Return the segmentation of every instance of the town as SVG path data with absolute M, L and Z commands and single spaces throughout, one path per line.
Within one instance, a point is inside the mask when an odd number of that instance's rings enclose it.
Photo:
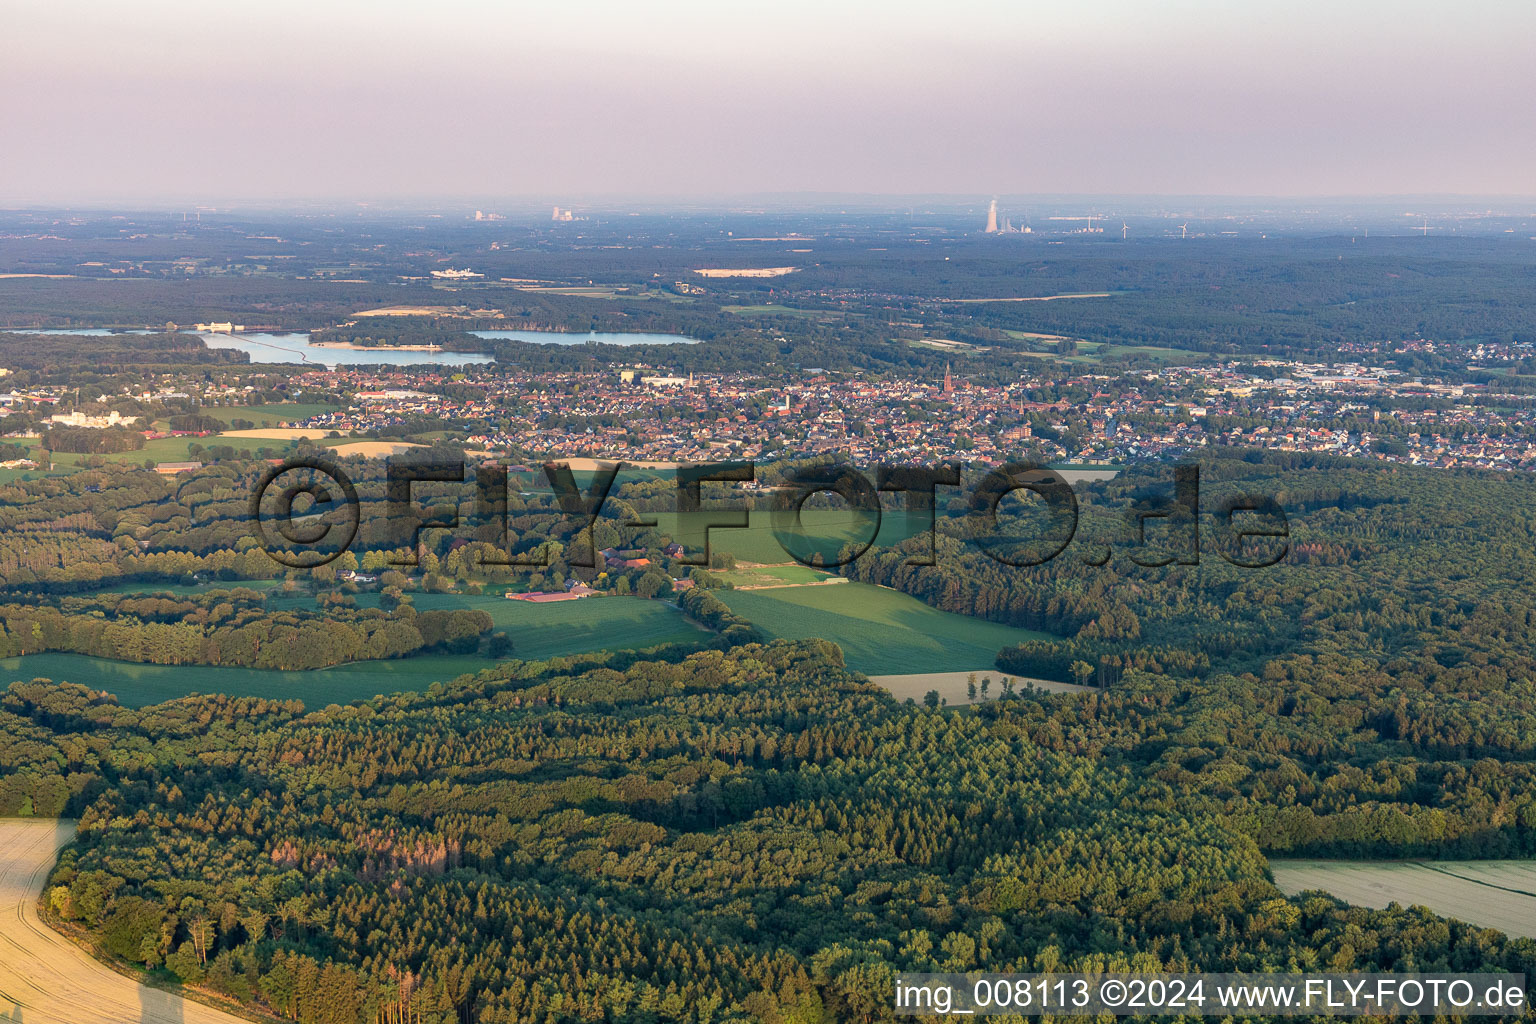
M 671 463 L 832 455 L 861 465 L 881 461 L 957 461 L 986 466 L 1020 458 L 1057 463 L 1111 465 L 1182 458 L 1212 446 L 1340 455 L 1443 468 L 1536 469 L 1536 404 L 1531 397 L 1466 380 L 1432 380 L 1368 360 L 1373 353 L 1343 353 L 1353 360 L 1324 364 L 1275 359 L 1167 366 L 1108 374 L 1042 363 L 1039 371 L 1007 383 L 970 380 L 947 369 L 942 378 L 809 370 L 796 374 L 731 373 L 678 375 L 653 366 L 606 368 L 597 371 L 516 373 L 492 367 L 319 368 L 276 377 L 255 368 L 210 381 L 204 373 L 172 374 L 80 405 L 75 387 L 43 385 L 0 392 L 0 424 L 11 442 L 36 441 L 40 427 L 134 430 L 148 441 L 175 436 L 199 438 L 205 450 L 228 436 L 260 437 L 263 432 L 240 416 L 239 406 L 278 400 L 293 404 L 320 401 L 326 408 L 274 424 L 268 439 L 409 438 L 434 429 L 480 455 L 521 459 L 576 457 Z M 220 410 L 239 431 L 195 420 L 182 430 L 170 424 L 198 411 Z M 35 455 L 8 459 L 8 468 L 36 468 Z

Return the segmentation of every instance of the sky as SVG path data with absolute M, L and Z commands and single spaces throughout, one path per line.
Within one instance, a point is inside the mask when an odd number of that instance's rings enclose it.
M 1246 195 L 1536 194 L 1535 62 L 1536 4 L 1523 0 L 1324 0 L 1083 0 L 1071 3 L 879 0 L 697 0 L 408 3 L 397 0 L 0 0 L 0 203 L 11 205 L 137 201 L 468 199 L 489 205 L 516 197 L 559 201 L 606 195 L 705 197 L 760 193 Z

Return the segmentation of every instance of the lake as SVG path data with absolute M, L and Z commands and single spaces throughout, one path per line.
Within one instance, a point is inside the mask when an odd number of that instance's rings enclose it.
M 254 363 L 298 363 L 332 367 L 340 365 L 441 365 L 460 366 L 493 362 L 492 357 L 487 354 L 443 351 L 417 351 L 381 348 L 347 349 L 315 346 L 311 343 L 309 334 L 300 332 L 286 333 L 243 332 L 236 334 L 198 333 L 208 347 L 214 349 L 233 349 L 247 353 Z
M 494 358 L 484 353 L 387 349 L 347 349 L 317 346 L 311 343 L 309 332 L 242 332 L 233 334 L 181 331 L 199 336 L 209 348 L 243 351 L 256 363 L 287 363 L 331 367 L 342 365 L 436 365 L 459 366 L 492 363 Z M 528 330 L 489 330 L 465 332 L 481 339 L 507 339 L 544 344 L 573 345 L 596 343 L 623 346 L 649 344 L 696 344 L 694 340 L 678 335 L 643 333 L 575 333 Z M 78 328 L 74 329 L 9 329 L 9 333 L 27 333 L 87 337 L 101 337 L 116 334 L 146 335 L 155 332 L 139 329 Z
M 331 367 L 342 365 L 462 365 L 490 363 L 494 360 L 489 355 L 478 353 L 325 348 L 313 345 L 307 332 L 272 333 L 254 332 L 233 334 L 181 331 L 186 334 L 196 334 L 211 349 L 232 349 L 245 352 L 256 363 L 289 363 Z M 81 328 L 77 329 L 8 329 L 7 333 L 23 333 L 86 337 L 101 337 L 116 334 L 145 335 L 158 332 L 140 329 Z
M 678 335 L 663 334 L 599 332 L 575 333 L 528 330 L 484 330 L 467 332 L 474 336 L 485 339 L 507 339 L 534 343 L 566 345 L 603 344 L 621 346 L 671 344 L 696 344 L 697 340 Z

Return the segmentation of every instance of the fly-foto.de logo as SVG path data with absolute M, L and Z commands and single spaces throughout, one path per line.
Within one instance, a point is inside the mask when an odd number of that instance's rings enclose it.
M 772 536 L 787 557 L 807 566 L 834 568 L 856 560 L 872 548 L 895 501 L 906 518 L 903 540 L 925 534 L 907 564 L 934 565 L 942 494 L 946 529 L 1000 564 L 1017 567 L 1040 566 L 1068 553 L 1086 565 L 1106 565 L 1117 547 L 1135 564 L 1146 567 L 1199 564 L 1203 536 L 1219 558 L 1241 568 L 1264 568 L 1282 561 L 1289 549 L 1289 520 L 1273 496 L 1229 493 L 1202 509 L 1199 466 L 1175 465 L 1168 493 L 1131 502 L 1122 513 L 1125 528 L 1117 541 L 1078 539 L 1082 513 L 1073 487 L 1058 470 L 1027 462 L 1004 464 L 967 481 L 960 465 L 881 465 L 870 471 L 835 464 L 796 468 L 756 494 L 759 510 L 765 497 Z M 496 551 L 516 548 L 509 506 L 509 475 L 505 466 L 481 464 L 471 473 L 464 459 L 388 459 L 378 546 L 413 553 L 425 531 L 474 526 Z M 249 507 L 253 535 L 274 559 L 292 568 L 314 568 L 334 560 L 357 543 L 364 511 L 357 487 L 337 464 L 316 458 L 295 458 L 269 470 L 256 485 Z M 755 487 L 758 471 L 752 462 L 682 464 L 674 469 L 672 493 L 678 531 L 693 542 L 673 559 L 682 565 L 710 565 L 711 531 L 749 528 L 752 510 L 744 493 L 704 504 L 704 484 Z M 581 481 L 566 463 L 550 462 L 542 466 L 558 515 L 568 518 L 575 534 L 591 528 L 603 514 L 625 463 L 602 465 Z M 473 513 L 462 517 L 457 502 L 426 508 L 418 499 L 416 484 L 468 484 L 473 486 Z M 844 514 L 834 549 L 805 519 L 808 506 L 834 498 Z M 543 548 L 486 560 L 483 565 L 537 569 L 550 564 Z M 628 531 L 655 528 L 658 521 L 643 514 L 617 524 Z M 393 564 L 415 566 L 413 554 Z M 963 498 L 958 509 L 951 499 L 956 488 Z

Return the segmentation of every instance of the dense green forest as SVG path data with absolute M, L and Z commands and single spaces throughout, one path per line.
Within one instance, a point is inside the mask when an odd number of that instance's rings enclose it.
M 130 368 L 141 371 L 163 370 L 191 365 L 220 365 L 243 364 L 249 361 L 245 354 L 234 350 L 209 348 L 197 336 L 174 333 L 152 334 L 118 334 L 84 338 L 75 336 L 0 332 L 0 364 L 13 370 L 82 370 L 92 374 Z
M 198 237 L 205 261 L 222 272 L 192 280 L 154 255 L 187 244 L 178 232 L 142 240 L 132 286 L 94 276 L 0 280 L 0 305 L 17 325 L 158 327 L 168 321 L 227 320 L 282 329 L 317 330 L 317 338 L 374 346 L 433 342 L 449 349 L 489 351 L 510 369 L 572 369 L 630 361 L 700 372 L 778 369 L 934 370 L 953 360 L 964 374 L 1014 374 L 1039 362 L 1028 354 L 1041 348 L 1009 331 L 1130 347 L 1148 345 L 1218 356 L 1335 356 L 1341 339 L 1388 344 L 1426 337 L 1448 343 L 1536 341 L 1529 255 L 1513 241 L 1499 237 L 1423 238 L 1330 236 L 1202 240 L 1176 245 L 1156 237 L 1130 241 L 979 238 L 956 234 L 892 244 L 888 228 L 877 223 L 830 226 L 795 272 L 783 278 L 699 279 L 694 268 L 785 262 L 782 247 L 732 244 L 709 225 L 666 226 L 652 243 L 644 232 L 661 226 L 643 221 L 610 234 L 595 226 L 588 246 L 552 245 L 545 226 L 517 228 L 517 245 L 439 228 L 429 251 L 411 231 L 295 240 L 278 277 L 265 240 L 252 252 L 230 236 Z M 560 346 L 472 338 L 466 330 L 514 327 L 554 330 L 675 333 L 700 342 L 694 345 Z M 97 364 L 245 360 L 228 350 L 170 352 L 196 339 L 157 339 L 159 350 L 136 354 L 114 341 Z M 78 360 L 59 339 L 0 346 L 11 366 Z M 422 259 L 478 267 L 484 278 L 447 285 L 423 279 Z M 404 304 L 441 312 L 410 319 L 355 320 L 359 310 Z M 345 281 L 312 280 L 302 270 L 342 258 L 355 266 Z M 936 335 L 985 348 L 943 352 L 909 343 Z M 99 257 L 102 243 L 83 236 L 59 251 Z M 1436 369 L 1456 361 L 1434 356 L 1404 359 L 1410 369 Z M 1056 295 L 1096 296 L 1053 302 L 1011 301 Z M 551 282 L 594 287 L 557 289 Z
M 1287 900 L 1268 882 L 1262 850 L 1274 819 L 1233 788 L 1234 756 L 1262 761 L 1269 790 L 1306 781 L 1265 748 L 1277 705 L 1298 689 L 1280 676 L 1205 689 L 1148 674 L 1100 698 L 1020 695 L 966 714 L 905 706 L 841 670 L 836 648 L 808 641 L 697 654 L 680 661 L 512 663 L 422 694 L 305 713 L 297 703 L 201 697 L 131 712 L 80 688 L 16 683 L 0 704 L 9 757 L 57 767 L 32 787 L 33 811 L 80 814 L 80 834 L 49 882 L 49 911 L 92 932 L 110 953 L 299 1021 L 391 1021 L 404 1005 L 421 1022 L 625 1020 L 845 1021 L 886 1019 L 893 972 L 943 969 L 1536 970 L 1536 945 L 1409 910 L 1354 910 L 1320 894 Z M 1440 786 L 1491 807 L 1508 799 L 1506 768 L 1488 759 L 1412 783 L 1399 769 L 1349 769 L 1328 789 L 1365 828 L 1391 828 L 1410 815 L 1417 795 Z
M 0 604 L 0 656 L 7 657 L 44 651 L 62 651 L 154 664 L 235 665 L 286 670 L 314 669 L 353 661 L 403 657 L 426 651 L 457 653 L 475 650 L 491 631 L 490 617 L 480 610 L 417 610 L 406 600 L 395 601 L 392 608 L 356 608 L 347 594 L 327 594 L 322 610 L 304 611 L 274 608 L 255 589 L 210 590 L 191 597 L 152 594 L 37 600 L 24 604 Z

